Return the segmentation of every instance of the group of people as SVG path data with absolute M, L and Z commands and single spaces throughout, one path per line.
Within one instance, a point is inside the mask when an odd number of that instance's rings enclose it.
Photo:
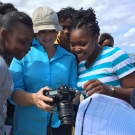
M 47 135 L 47 129 L 51 116 L 52 135 L 71 135 L 73 130 L 72 125 L 62 125 L 58 117 L 56 104 L 52 106 L 46 103 L 48 102 L 52 102 L 53 99 L 43 95 L 44 91 L 56 88 L 63 85 L 74 88 L 76 92 L 72 103 L 77 114 L 77 107 L 80 101 L 80 94 L 83 94 L 85 98 L 90 97 L 96 93 L 96 94 L 109 96 L 120 99 L 130 103 L 130 96 L 135 86 L 135 68 L 128 55 L 124 51 L 117 47 L 113 47 L 114 41 L 110 34 L 106 36 L 100 37 L 100 42 L 98 39 L 100 35 L 100 30 L 95 12 L 92 8 L 76 10 L 71 7 L 63 8 L 57 13 L 51 8 L 47 6 L 38 7 L 34 11 L 31 18 L 26 14 L 19 11 L 10 3 L 1 3 L 0 8 L 0 87 L 0 135 L 4 135 L 3 127 L 6 117 L 6 104 L 7 98 L 15 107 L 13 122 L 12 135 Z M 8 71 L 8 67 L 6 63 L 12 56 L 13 58 Z

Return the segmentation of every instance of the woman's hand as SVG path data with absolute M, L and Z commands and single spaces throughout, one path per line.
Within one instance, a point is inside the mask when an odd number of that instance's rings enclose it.
M 73 100 L 72 99 L 72 104 L 75 104 L 80 101 L 80 93 L 77 89 L 75 95 L 75 96 Z
M 110 95 L 110 91 L 108 86 L 104 84 L 100 81 L 98 80 L 90 80 L 86 82 L 82 87 L 85 88 L 86 95 L 89 96 L 90 96 L 94 93 L 100 93 L 101 94 Z
M 45 100 L 47 102 L 52 102 L 53 100 L 53 99 L 43 95 L 43 91 L 45 90 L 49 90 L 49 88 L 47 87 L 43 87 L 45 88 L 41 88 L 38 92 L 33 94 L 33 101 L 36 106 L 42 110 L 44 110 L 48 112 L 56 112 L 52 109 L 56 106 L 55 105 L 51 106 L 46 103 L 45 104 Z

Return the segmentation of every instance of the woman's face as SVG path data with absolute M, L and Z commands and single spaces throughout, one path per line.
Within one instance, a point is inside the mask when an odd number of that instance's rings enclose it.
M 33 28 L 22 23 L 20 23 L 14 28 L 12 28 L 12 32 L 9 33 L 9 32 L 5 30 L 5 32 L 3 29 L 2 33 L 3 31 L 3 35 L 5 42 L 5 48 L 8 53 L 14 57 L 20 60 L 23 57 L 27 54 L 30 49 L 30 45 L 32 41 L 34 35 Z
M 45 48 L 49 48 L 54 47 L 54 41 L 55 41 L 57 37 L 57 33 L 56 30 L 43 30 L 39 31 L 36 35 L 36 37 L 40 44 Z
M 73 52 L 74 52 L 80 61 L 86 60 L 86 59 L 90 57 L 90 55 L 94 52 L 95 46 L 96 42 L 97 43 L 98 38 L 99 37 L 90 35 L 89 31 L 85 28 L 81 28 L 83 29 L 73 29 L 70 34 L 70 47 L 72 51 Z

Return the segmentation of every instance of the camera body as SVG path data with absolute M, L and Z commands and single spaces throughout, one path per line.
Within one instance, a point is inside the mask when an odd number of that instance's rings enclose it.
M 53 105 L 56 103 L 57 104 L 57 108 L 58 116 L 61 121 L 61 124 L 66 124 L 64 125 L 71 124 L 75 121 L 73 121 L 74 113 L 73 108 L 72 101 L 75 96 L 75 92 L 76 93 L 74 89 L 67 86 L 61 86 L 52 90 L 46 91 L 45 90 L 43 94 L 48 97 L 52 98 L 54 100 L 51 102 L 45 102 L 48 104 L 52 106 Z

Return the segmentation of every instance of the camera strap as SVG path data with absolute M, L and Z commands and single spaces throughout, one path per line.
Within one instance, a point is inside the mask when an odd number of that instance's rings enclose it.
M 49 124 L 47 126 L 47 135 L 52 135 L 52 128 L 51 124 L 52 118 L 53 113 L 51 113 L 49 121 Z

